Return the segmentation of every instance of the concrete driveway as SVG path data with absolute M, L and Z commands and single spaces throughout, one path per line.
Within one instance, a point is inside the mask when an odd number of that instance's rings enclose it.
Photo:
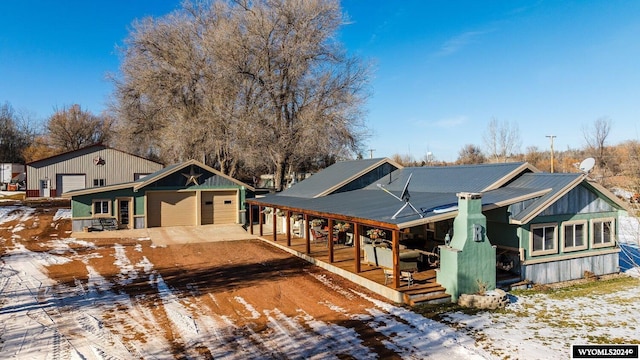
M 79 239 L 116 238 L 149 238 L 156 245 L 161 246 L 165 245 L 194 243 L 256 239 L 257 236 L 249 234 L 240 224 L 233 224 L 229 225 L 213 225 L 191 226 L 161 227 L 141 229 L 106 231 L 78 232 L 73 232 L 70 236 Z

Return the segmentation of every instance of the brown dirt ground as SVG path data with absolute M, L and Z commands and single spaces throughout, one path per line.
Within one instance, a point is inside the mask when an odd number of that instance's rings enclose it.
M 351 328 L 358 332 L 365 345 L 375 350 L 381 358 L 400 358 L 383 346 L 385 336 L 373 330 L 365 323 L 332 311 L 325 304 L 330 303 L 340 307 L 350 314 L 366 313 L 365 309 L 373 307 L 371 303 L 349 292 L 338 292 L 317 280 L 313 275 L 323 277 L 343 289 L 354 289 L 380 301 L 384 299 L 350 282 L 258 240 L 190 244 L 156 247 L 149 241 L 141 241 L 134 239 L 89 239 L 99 249 L 89 250 L 78 244 L 75 250 L 79 252 L 88 251 L 100 253 L 102 257 L 92 258 L 88 263 L 104 277 L 114 282 L 120 273 L 120 268 L 114 264 L 114 244 L 122 244 L 131 263 L 136 263 L 146 257 L 165 281 L 187 303 L 196 303 L 216 314 L 228 317 L 238 326 L 243 326 L 245 321 L 250 321 L 254 332 L 267 331 L 267 316 L 255 319 L 247 314 L 247 309 L 233 299 L 239 296 L 243 298 L 260 313 L 276 309 L 288 316 L 294 317 L 302 311 L 319 320 Z M 68 238 L 71 232 L 71 220 L 52 221 L 57 208 L 69 206 L 65 202 L 23 203 L 36 209 L 34 216 L 23 224 L 25 229 L 16 233 L 21 237 L 12 239 L 14 222 L 5 223 L 0 228 L 0 252 L 1 256 L 18 241 L 31 251 L 50 251 L 49 240 Z M 49 276 L 60 283 L 87 282 L 88 275 L 86 265 L 80 261 L 76 260 L 66 264 L 48 267 Z M 128 293 L 132 299 L 142 299 L 150 305 L 159 303 L 156 289 L 151 287 L 147 278 L 143 276 L 118 290 Z M 157 318 L 166 338 L 173 344 L 174 356 L 179 358 L 183 348 L 161 307 L 151 306 Z M 144 337 L 144 334 L 129 334 L 130 337 Z M 148 296 L 136 297 L 143 294 Z

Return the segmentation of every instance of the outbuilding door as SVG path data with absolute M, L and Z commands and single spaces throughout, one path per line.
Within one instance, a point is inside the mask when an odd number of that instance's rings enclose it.
M 147 193 L 147 227 L 185 226 L 191 226 L 196 225 L 197 205 L 195 192 L 156 191 Z
M 212 224 L 232 224 L 237 222 L 236 218 L 238 210 L 237 199 L 237 191 L 213 191 L 209 192 L 201 192 L 201 225 Z
M 83 189 L 87 186 L 85 181 L 86 175 L 82 174 L 60 174 L 57 179 L 58 183 L 57 184 L 57 195 L 60 196 L 61 194 L 72 190 Z

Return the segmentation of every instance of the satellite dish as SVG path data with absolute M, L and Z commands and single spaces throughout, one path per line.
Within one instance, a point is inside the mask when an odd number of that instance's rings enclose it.
M 392 193 L 381 185 L 382 184 L 377 184 L 378 187 L 400 201 L 404 202 L 404 204 L 390 219 L 396 219 L 397 215 L 401 212 L 408 206 L 412 208 L 416 214 L 423 218 L 422 213 L 417 210 L 410 202 L 410 195 L 408 190 L 409 184 L 412 176 L 412 172 L 409 176 L 407 181 L 404 187 L 400 197 L 399 197 Z
M 579 166 L 579 170 L 584 173 L 587 174 L 592 170 L 595 164 L 595 159 L 593 158 L 587 158 L 581 162 Z

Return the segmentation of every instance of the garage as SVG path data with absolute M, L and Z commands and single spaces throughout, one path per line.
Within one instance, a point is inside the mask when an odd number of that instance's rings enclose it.
M 147 220 L 147 227 L 185 226 L 191 226 L 196 225 L 197 203 L 196 192 L 190 191 L 180 192 L 172 191 L 153 191 L 147 193 L 147 209 L 148 213 Z
M 238 196 L 236 191 L 210 191 L 201 193 L 201 225 L 214 224 L 232 224 L 237 222 L 237 208 L 238 210 L 237 200 Z
M 59 174 L 57 181 L 57 195 L 59 196 L 63 193 L 73 190 L 83 189 L 86 188 L 86 174 Z
M 75 190 L 65 193 L 72 201 L 74 231 L 80 231 L 84 228 L 92 226 L 96 217 L 110 217 L 118 221 L 120 226 L 136 229 L 142 228 L 242 224 L 246 223 L 244 202 L 248 195 L 254 196 L 255 189 L 208 166 L 194 159 L 159 170 L 135 181 Z M 96 202 L 109 205 L 104 208 L 104 212 L 97 213 L 92 210 Z M 87 173 L 88 181 L 92 181 L 91 175 Z

